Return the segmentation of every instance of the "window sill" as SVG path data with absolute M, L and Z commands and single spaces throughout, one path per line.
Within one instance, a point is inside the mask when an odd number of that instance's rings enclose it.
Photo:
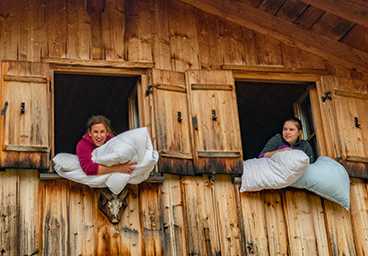
M 40 173 L 40 177 L 39 175 L 40 180 L 47 180 L 62 179 L 66 179 L 55 173 Z M 146 180 L 142 182 L 153 183 L 163 183 L 165 179 L 163 176 L 149 176 L 147 180 Z

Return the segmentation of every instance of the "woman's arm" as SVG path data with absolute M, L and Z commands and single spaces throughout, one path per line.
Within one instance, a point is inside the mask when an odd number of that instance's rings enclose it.
M 271 138 L 266 144 L 260 154 L 259 157 L 260 158 L 264 157 L 269 158 L 275 153 L 287 147 L 284 143 L 281 134 L 277 134 Z M 283 148 L 280 148 L 281 147 Z
M 108 174 L 111 173 L 116 172 L 130 174 L 133 170 L 134 172 L 135 167 L 132 166 L 138 164 L 137 162 L 127 162 L 129 163 L 120 164 L 111 166 L 99 165 L 98 171 L 98 175 Z
M 269 152 L 266 152 L 263 157 L 266 158 L 268 158 L 273 157 L 271 156 L 278 152 L 281 152 L 287 150 L 293 150 L 293 149 L 289 147 L 287 147 L 277 150 Z

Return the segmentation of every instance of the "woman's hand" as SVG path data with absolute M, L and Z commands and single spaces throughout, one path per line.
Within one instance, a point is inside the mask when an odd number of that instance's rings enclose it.
M 137 165 L 139 163 L 135 162 L 130 162 L 126 163 L 117 165 L 119 169 L 119 171 L 117 171 L 117 172 L 130 174 L 133 170 L 134 172 L 135 167 L 133 167 L 133 165 Z
M 99 165 L 99 170 L 98 175 L 100 175 L 112 173 L 116 172 L 130 174 L 133 170 L 134 172 L 135 167 L 132 166 L 139 164 L 136 162 L 127 162 L 127 163 L 110 166 Z

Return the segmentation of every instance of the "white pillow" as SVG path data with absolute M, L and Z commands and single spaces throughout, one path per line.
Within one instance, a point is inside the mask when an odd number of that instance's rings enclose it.
M 288 151 L 277 152 L 270 158 L 249 159 L 243 162 L 243 172 L 240 192 L 251 191 L 258 191 L 264 189 L 277 189 L 286 187 L 293 183 L 301 177 L 306 170 L 309 164 L 309 158 L 302 150 L 286 150 Z
M 53 159 L 54 164 L 55 162 L 55 169 L 65 171 L 63 172 L 68 172 L 73 171 L 77 169 L 81 168 L 80 165 L 78 157 L 75 155 L 67 153 L 58 153 Z
M 158 152 L 154 150 L 151 141 L 147 128 L 144 127 L 128 131 L 115 137 L 100 147 L 95 149 L 92 153 L 93 159 L 96 163 L 107 165 L 112 165 L 129 161 L 134 162 L 138 162 L 134 170 L 131 174 L 119 173 L 113 173 L 102 175 L 93 175 L 87 176 L 83 171 L 80 166 L 78 158 L 76 155 L 65 153 L 60 153 L 55 156 L 53 160 L 55 164 L 55 171 L 62 177 L 93 187 L 108 187 L 113 193 L 118 194 L 123 190 L 127 183 L 134 184 L 138 184 L 147 179 L 155 166 L 159 157 Z
M 340 164 L 334 160 L 328 157 L 324 156 L 320 156 L 315 163 L 311 164 L 301 178 L 291 185 L 292 187 L 303 188 L 313 192 L 323 197 L 339 204 L 348 210 L 350 205 L 350 182 L 348 174 L 344 167 Z

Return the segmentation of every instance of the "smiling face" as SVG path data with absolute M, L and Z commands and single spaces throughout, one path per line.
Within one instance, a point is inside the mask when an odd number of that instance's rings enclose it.
M 100 123 L 98 124 L 94 124 L 88 132 L 89 135 L 96 146 L 99 147 L 105 143 L 107 136 L 108 135 L 107 130 L 104 124 Z
M 287 121 L 284 123 L 283 130 L 283 138 L 291 145 L 293 145 L 298 139 L 302 131 L 298 129 L 295 123 L 291 121 Z

